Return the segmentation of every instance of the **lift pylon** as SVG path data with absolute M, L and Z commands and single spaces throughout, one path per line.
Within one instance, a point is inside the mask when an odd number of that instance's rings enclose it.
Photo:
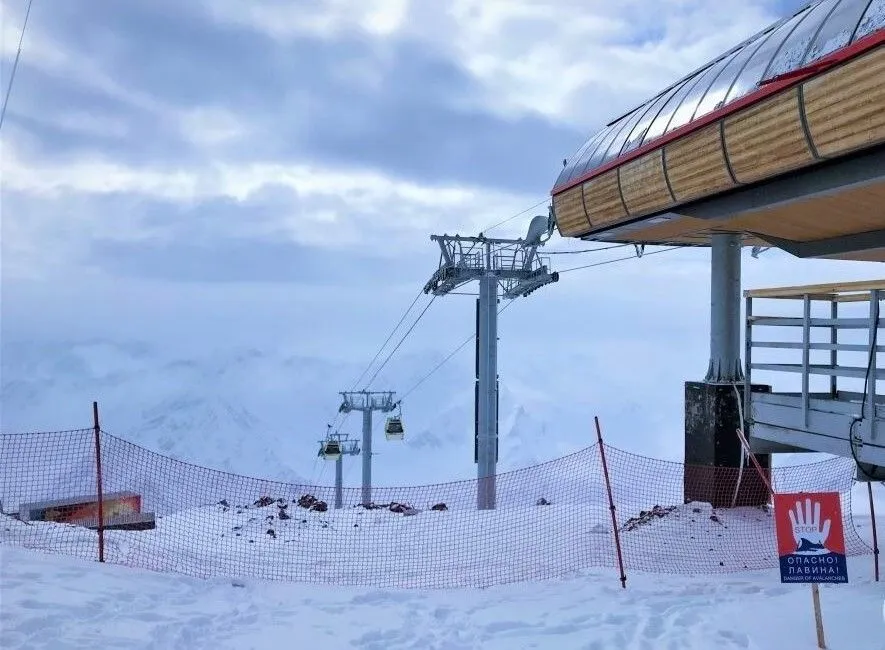
M 476 237 L 432 235 L 431 240 L 437 242 L 441 253 L 439 266 L 425 286 L 424 292 L 443 296 L 476 279 L 479 283 L 479 297 L 477 301 L 477 352 L 475 428 L 475 461 L 477 465 L 477 509 L 494 509 L 496 501 L 496 469 L 498 446 L 497 302 L 499 285 L 503 299 L 525 297 L 544 285 L 559 281 L 558 273 L 549 271 L 547 260 L 540 257 L 538 250 L 552 235 L 554 224 L 552 217 L 536 216 L 532 220 L 525 239 L 486 238 L 481 234 Z
M 335 496 L 334 509 L 341 509 L 343 501 L 343 455 L 358 455 L 361 451 L 356 440 L 350 439 L 349 434 L 331 433 L 331 425 L 327 425 L 327 433 L 324 440 L 318 441 L 321 445 L 317 455 L 327 460 L 334 460 L 336 464 L 335 473 Z
M 371 488 L 372 478 L 372 416 L 375 411 L 390 413 L 400 405 L 394 400 L 395 393 L 391 391 L 369 391 L 341 391 L 342 401 L 338 411 L 345 414 L 354 411 L 361 411 L 363 416 L 362 431 L 362 504 L 368 507 L 372 502 Z

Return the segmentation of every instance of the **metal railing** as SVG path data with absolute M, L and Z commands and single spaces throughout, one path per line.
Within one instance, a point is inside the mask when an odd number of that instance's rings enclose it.
M 879 367 L 877 353 L 885 351 L 885 346 L 878 344 L 878 329 L 885 326 L 885 322 L 880 316 L 880 303 L 885 297 L 885 280 L 869 281 L 763 289 L 745 291 L 745 403 L 749 405 L 752 393 L 753 371 L 800 374 L 801 380 L 801 393 L 802 417 L 804 425 L 808 426 L 811 399 L 826 398 L 858 403 L 859 409 L 858 418 L 868 419 L 871 433 L 875 439 L 876 380 L 885 378 L 885 369 Z M 802 316 L 757 315 L 754 300 L 771 300 L 801 302 Z M 802 342 L 789 341 L 755 340 L 753 326 L 801 328 Z M 759 349 L 795 350 L 802 354 L 799 363 L 755 363 L 752 352 Z M 869 306 L 867 315 L 862 317 L 846 317 L 840 313 L 840 304 L 866 302 Z M 839 333 L 846 330 L 867 330 L 866 343 L 840 343 Z M 839 352 L 865 353 L 865 366 L 840 365 Z M 829 376 L 829 394 L 811 393 L 810 380 L 813 375 Z M 863 392 L 840 390 L 839 378 L 863 379 L 865 383 Z M 817 302 L 829 303 L 828 317 L 812 317 L 812 304 Z M 811 351 L 829 351 L 829 363 L 811 363 Z M 812 332 L 821 328 L 829 331 L 829 340 L 825 342 L 813 342 Z

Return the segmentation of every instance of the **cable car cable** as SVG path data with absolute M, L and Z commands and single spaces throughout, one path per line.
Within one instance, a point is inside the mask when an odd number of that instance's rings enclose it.
M 415 305 L 424 293 L 422 288 L 402 315 L 400 319 L 362 373 L 353 384 L 349 390 L 354 390 L 359 383 L 369 371 L 393 337 Z
M 528 208 L 488 227 L 481 230 L 483 233 L 506 224 L 518 218 L 535 209 L 541 205 L 550 201 L 550 197 L 545 197 L 545 198 Z
M 365 387 L 366 391 L 370 387 L 379 374 L 391 359 L 396 352 L 405 341 L 426 313 L 438 296 L 434 295 L 421 312 L 413 323 L 390 353 L 389 353 L 384 361 L 377 369 Z
M 475 340 L 477 334 L 473 333 L 454 349 L 441 361 L 411 387 L 400 397 L 399 402 L 404 399 L 418 388 L 452 358 L 466 346 L 470 343 Z M 509 301 L 498 311 L 498 315 L 504 312 L 508 307 L 512 305 L 514 301 Z
M 21 31 L 17 51 L 12 66 L 9 80 L 0 112 L 0 129 L 2 129 L 2 125 L 4 121 L 7 109 L 8 102 L 10 98 L 14 80 L 21 55 L 23 42 L 33 1 L 29 0 L 26 11 Z

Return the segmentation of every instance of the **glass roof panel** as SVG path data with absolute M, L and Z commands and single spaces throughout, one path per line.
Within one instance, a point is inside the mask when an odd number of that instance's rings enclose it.
M 621 120 L 621 128 L 615 138 L 613 139 L 600 164 L 604 164 L 608 161 L 619 156 L 622 149 L 628 137 L 637 123 L 643 117 L 645 110 L 639 109 L 625 119 Z
M 566 166 L 562 169 L 556 182 L 557 185 L 567 182 L 576 176 L 576 170 L 580 167 L 582 170 L 586 165 L 586 161 L 587 151 L 590 147 L 595 146 L 604 134 L 604 130 L 595 134 L 586 141 L 575 153 L 568 161 Z
M 648 108 L 632 131 L 620 153 L 622 155 L 637 148 L 642 144 L 645 134 L 656 116 L 672 95 L 676 94 L 681 89 L 685 82 L 683 84 L 677 85 L 658 97 Z M 691 79 L 686 81 L 690 83 Z
M 809 50 L 802 65 L 807 65 L 848 44 L 870 0 L 841 0 L 830 15 L 826 19 L 814 39 Z
M 704 96 L 697 106 L 691 118 L 695 119 L 720 108 L 725 102 L 725 98 L 736 78 L 747 63 L 749 59 L 768 37 L 767 33 L 737 52 L 728 62 L 706 91 Z
M 885 0 L 873 0 L 863 17 L 856 32 L 854 40 L 857 40 L 879 29 L 885 28 Z
M 797 14 L 773 31 L 752 56 L 731 87 L 726 98 L 726 104 L 756 90 L 763 74 L 783 43 L 798 25 L 801 20 L 810 12 L 806 10 Z
M 674 114 L 688 94 L 700 83 L 704 83 L 705 74 L 709 71 L 709 67 L 705 70 L 700 72 L 682 86 L 678 92 L 674 93 L 658 113 L 654 120 L 651 123 L 644 137 L 643 144 L 649 142 L 655 138 L 663 135 Z
M 738 55 L 747 48 L 743 48 L 720 61 L 700 75 L 699 81 L 686 96 L 671 118 L 666 126 L 666 132 L 672 131 L 690 122 L 701 100 L 711 85 Z
M 763 76 L 765 80 L 802 67 L 804 61 L 810 45 L 824 22 L 837 4 L 837 0 L 824 0 L 808 12 L 785 41 L 777 53 Z
M 610 146 L 617 136 L 623 126 L 623 121 L 619 121 L 608 129 L 605 137 L 590 157 L 587 169 L 591 169 L 602 165 L 606 159 L 606 154 Z
M 600 144 L 607 136 L 611 127 L 607 126 L 602 129 L 592 140 L 589 145 L 575 162 L 575 166 L 571 175 L 570 180 L 577 178 L 584 174 L 589 167 L 589 163 L 592 156 Z

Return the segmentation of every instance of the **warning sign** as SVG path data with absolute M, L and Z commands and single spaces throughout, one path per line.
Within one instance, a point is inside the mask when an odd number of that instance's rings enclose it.
M 778 553 L 780 561 L 781 581 L 785 583 L 848 583 L 844 533 L 839 492 L 821 492 L 817 493 L 777 493 L 773 495 Z

